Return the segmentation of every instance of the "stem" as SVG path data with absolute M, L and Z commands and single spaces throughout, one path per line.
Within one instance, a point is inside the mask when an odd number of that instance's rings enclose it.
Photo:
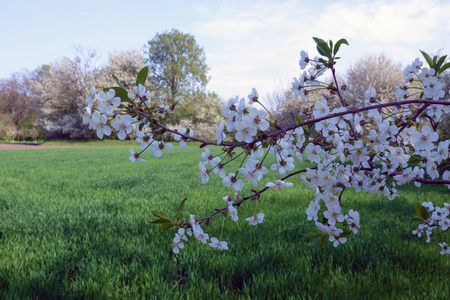
M 236 202 L 231 205 L 233 206 L 239 206 L 244 202 L 255 197 L 268 190 L 269 188 L 270 187 L 265 187 L 259 191 L 255 191 L 252 195 L 244 197 L 239 201 Z M 317 169 L 317 167 L 311 167 L 313 168 L 304 169 L 294 172 L 283 177 L 283 178 L 280 179 L 284 181 L 284 180 L 295 175 L 306 172 L 309 169 Z M 221 212 L 222 210 L 227 208 L 228 206 L 221 209 L 216 209 L 216 212 L 207 217 L 200 219 L 196 219 L 200 222 L 204 222 L 210 219 Z M 183 223 L 182 226 L 190 225 L 189 224 L 189 223 Z
M 344 108 L 346 107 L 339 89 L 339 87 L 336 76 L 335 72 L 336 72 L 334 67 L 332 65 L 331 69 L 333 77 L 335 83 L 338 96 L 340 100 L 341 104 Z M 349 121 L 348 123 L 350 128 L 353 136 L 356 139 L 354 140 L 358 140 L 358 138 L 352 124 Z
M 415 99 L 413 100 L 407 100 L 385 103 L 380 104 L 356 109 L 349 110 L 310 120 L 287 127 L 279 130 L 263 137 L 256 139 L 249 143 L 244 142 L 234 143 L 223 143 L 219 144 L 182 134 L 163 125 L 156 121 L 155 122 L 156 125 L 168 132 L 171 132 L 195 141 L 202 143 L 203 145 L 228 146 L 236 147 L 245 146 L 249 144 L 253 144 L 274 137 L 278 136 L 283 133 L 309 124 L 313 124 L 324 120 L 349 114 L 354 114 L 375 109 L 394 106 L 402 106 L 411 104 L 415 104 L 442 105 L 450 105 L 450 99 L 438 100 L 425 100 Z

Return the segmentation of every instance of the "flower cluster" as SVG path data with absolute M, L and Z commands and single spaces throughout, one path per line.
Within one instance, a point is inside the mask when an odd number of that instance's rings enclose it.
M 440 227 L 443 233 L 448 232 L 450 225 L 450 221 L 449 217 L 450 213 L 450 204 L 444 202 L 444 207 L 435 207 L 432 202 L 423 202 L 416 207 L 416 210 L 420 216 L 412 219 L 421 223 L 418 228 L 412 231 L 413 235 L 417 235 L 420 239 L 424 234 L 426 237 L 426 242 L 429 243 L 432 237 L 437 234 L 432 231 Z M 445 242 L 439 245 L 444 249 L 439 253 L 444 254 L 450 254 L 450 250 L 447 248 L 447 244 Z
M 208 238 L 210 241 L 209 246 L 217 250 L 228 250 L 228 243 L 225 241 L 219 241 L 216 237 L 209 238 L 209 235 L 203 231 L 202 227 L 197 224 L 195 216 L 191 214 L 189 224 L 189 228 L 187 231 L 183 228 L 179 228 L 173 239 L 172 245 L 172 249 L 175 254 L 178 254 L 183 247 L 184 249 L 184 245 L 181 240 L 188 241 L 186 234 L 190 236 L 194 236 L 200 243 L 207 244 Z
M 437 132 L 443 115 L 450 113 L 450 102 L 446 98 L 439 76 L 444 70 L 442 63 L 435 64 L 425 56 L 431 68 L 424 67 L 418 58 L 405 71 L 406 80 L 396 87 L 396 99 L 388 103 L 381 102 L 377 97 L 377 91 L 373 88 L 365 92 L 365 107 L 349 110 L 343 95 L 344 87 L 339 84 L 335 75 L 336 54 L 342 44 L 349 44 L 343 39 L 333 44 L 314 37 L 321 57 L 310 58 L 307 52 L 301 50 L 299 65 L 303 73 L 292 82 L 295 94 L 307 101 L 310 93 L 322 89 L 326 90 L 337 99 L 341 106 L 337 108 L 325 99 L 314 104 L 313 120 L 298 120 L 298 124 L 283 129 L 272 119 L 260 101 L 257 90 L 253 88 L 247 99 L 237 97 L 230 99 L 221 109 L 228 122 L 220 122 L 216 131 L 216 142 L 205 141 L 194 137 L 194 131 L 183 128 L 176 130 L 164 126 L 161 121 L 169 111 L 169 107 L 152 100 L 149 92 L 145 90 L 143 76 L 130 93 L 126 94 L 122 87 L 98 92 L 93 87 L 87 99 L 88 106 L 83 121 L 96 131 L 99 138 L 112 133 L 108 120 L 120 140 L 134 131 L 141 146 L 139 153 L 130 148 L 129 159 L 133 162 L 145 161 L 140 155 L 149 149 L 155 157 L 160 157 L 165 149 L 172 149 L 173 145 L 163 140 L 163 134 L 171 133 L 181 148 L 185 148 L 188 140 L 200 141 L 203 149 L 199 163 L 199 176 L 202 183 L 207 184 L 213 174 L 219 177 L 223 185 L 233 190 L 234 195 L 221 196 L 227 205 L 205 218 L 196 218 L 193 214 L 187 222 L 178 220 L 185 200 L 180 205 L 177 221 L 172 221 L 163 212 L 153 212 L 159 219 L 153 222 L 162 225 L 164 230 L 174 226 L 178 228 L 172 243 L 173 252 L 178 255 L 188 237 L 193 235 L 195 239 L 218 250 L 228 250 L 228 244 L 214 237 L 210 239 L 206 228 L 212 219 L 218 216 L 230 217 L 234 221 L 238 221 L 238 207 L 247 200 L 261 200 L 261 194 L 269 189 L 281 190 L 294 184 L 285 180 L 295 175 L 313 191 L 315 196 L 306 210 L 306 218 L 315 224 L 318 232 L 305 235 L 321 239 L 321 244 L 328 240 L 336 247 L 347 242 L 349 234 L 356 235 L 360 229 L 360 214 L 352 209 L 344 210 L 343 196 L 346 189 L 354 189 L 355 193 L 364 192 L 379 193 L 391 200 L 398 197 L 396 187 L 412 182 L 416 185 L 435 183 L 446 184 L 450 189 L 450 171 L 440 172 L 438 166 L 449 158 L 450 140 L 442 141 Z M 447 203 L 442 209 L 427 203 L 423 205 L 431 215 L 421 211 L 419 228 L 412 233 L 420 237 L 424 231 L 429 239 L 432 235 L 432 230 L 438 227 L 447 233 L 449 225 L 449 207 Z M 251 226 L 265 222 L 265 215 L 255 209 L 255 214 L 245 219 Z M 305 160 L 315 163 L 315 167 L 298 170 L 297 166 Z M 212 155 L 207 146 L 218 146 L 222 148 L 221 155 Z M 278 178 L 275 182 L 265 182 L 264 178 L 272 170 Z M 321 78 L 327 70 L 332 72 L 331 82 Z M 230 162 L 240 159 L 240 167 L 232 170 Z M 441 254 L 450 253 L 447 244 L 443 242 Z M 249 194 L 245 195 L 246 182 L 253 186 Z M 98 99 L 98 110 L 91 114 Z M 115 91 L 120 91 L 121 97 L 116 97 Z M 269 157 L 273 158 L 273 163 L 267 163 Z

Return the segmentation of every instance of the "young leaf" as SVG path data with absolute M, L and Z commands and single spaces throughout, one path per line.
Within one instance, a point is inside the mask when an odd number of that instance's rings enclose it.
M 439 73 L 441 65 L 442 65 L 445 60 L 447 56 L 445 55 L 441 57 L 440 57 L 436 64 L 435 65 L 435 69 L 436 73 Z
M 433 59 L 433 65 L 435 66 L 437 62 L 437 56 L 434 56 Z
M 326 234 L 322 234 L 322 237 L 319 243 L 318 249 L 319 248 L 325 243 L 325 242 L 327 238 L 327 235 Z
M 161 229 L 162 227 L 162 231 L 164 231 L 176 225 L 172 223 L 173 224 L 162 224 Z
M 295 116 L 296 124 L 299 124 L 304 122 L 306 121 L 302 118 L 298 116 Z
M 421 217 L 422 217 L 421 214 L 421 208 L 422 206 L 420 202 L 418 202 L 415 208 L 416 212 L 417 215 Z
M 424 221 L 422 218 L 418 217 L 413 217 L 412 220 L 415 221 L 420 222 L 418 223 L 423 223 Z
M 430 216 L 429 212 L 426 207 L 422 206 L 421 207 L 421 215 L 418 215 L 421 217 L 426 220 L 430 218 Z
M 309 130 L 309 129 L 308 125 L 303 125 L 302 127 L 304 131 L 305 135 L 309 136 L 310 135 Z
M 112 76 L 115 81 L 119 86 L 120 87 L 124 89 L 125 91 L 126 89 L 125 88 L 119 80 L 115 75 L 112 75 Z
M 413 154 L 408 161 L 408 165 L 417 165 L 421 162 L 422 158 L 420 155 L 414 154 Z
M 304 233 L 304 236 L 308 238 L 318 238 L 322 236 L 324 234 L 320 233 Z
M 152 214 L 156 217 L 162 219 L 170 219 L 166 213 L 159 211 L 152 211 Z
M 314 124 L 311 129 L 311 135 L 314 135 L 315 133 L 315 124 Z
M 188 198 L 184 198 L 180 203 L 178 207 L 177 214 L 177 220 L 179 220 L 179 218 L 184 207 L 185 203 L 187 199 Z
M 328 46 L 326 42 L 322 39 L 314 37 L 313 38 L 316 43 L 316 47 L 318 51 L 321 55 L 326 57 L 331 58 L 331 50 Z
M 138 86 L 140 84 L 144 85 L 148 75 L 148 71 L 149 71 L 148 67 L 145 67 L 139 71 L 136 81 L 136 86 Z
M 436 75 L 440 75 L 439 74 L 444 72 L 446 69 L 450 68 L 450 63 L 448 63 L 444 64 L 440 69 L 439 72 L 436 73 Z
M 124 89 L 120 87 L 112 87 L 110 88 L 104 88 L 103 90 L 106 92 L 111 89 L 113 89 L 115 91 L 115 95 L 121 99 L 121 101 L 127 102 L 131 102 L 131 100 L 128 96 L 128 92 Z
M 328 57 L 327 51 L 328 53 L 327 49 L 328 46 L 321 44 L 317 44 L 316 47 L 319 53 L 323 56 Z
M 334 57 L 337 53 L 339 49 L 342 44 L 346 44 L 348 47 L 349 45 L 346 39 L 339 39 L 341 40 L 337 41 L 333 51 L 333 55 Z M 337 57 L 336 59 L 338 59 Z
M 352 231 L 346 228 L 339 228 L 343 230 L 343 232 L 337 237 L 340 238 L 346 237 L 352 233 Z
M 167 219 L 158 219 L 153 221 L 152 220 L 151 224 L 172 224 L 173 222 L 171 220 Z
M 326 45 L 326 42 L 322 39 L 315 37 L 313 37 L 313 39 L 317 45 L 318 44 L 321 43 L 325 43 Z
M 420 51 L 429 65 L 430 68 L 433 68 L 434 66 L 434 64 L 430 56 L 425 52 L 421 50 Z

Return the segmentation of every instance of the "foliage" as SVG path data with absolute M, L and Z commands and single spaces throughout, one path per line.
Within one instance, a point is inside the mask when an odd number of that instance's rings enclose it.
M 177 109 L 177 115 L 180 119 L 179 128 L 189 128 L 193 129 L 196 136 L 206 140 L 213 140 L 217 124 L 223 119 L 221 112 L 222 112 L 221 107 L 224 105 L 216 93 L 207 93 L 198 91 L 187 97 L 182 101 Z
M 34 72 L 22 71 L 13 74 L 8 78 L 0 81 L 0 137 L 4 137 L 8 140 L 12 140 L 20 138 L 29 138 L 28 132 L 34 127 L 33 118 L 36 111 L 36 106 L 32 96 L 31 88 L 36 75 Z
M 38 109 L 37 122 L 47 136 L 51 138 L 70 138 L 71 134 L 62 128 L 61 125 L 65 126 L 69 118 L 70 120 L 79 119 L 68 123 L 75 124 L 82 124 L 81 116 L 84 109 L 83 104 L 90 86 L 93 81 L 93 59 L 94 55 L 92 54 L 85 60 L 81 60 L 78 56 L 74 59 L 64 58 L 51 63 L 48 67 L 39 69 L 39 79 L 33 82 L 33 96 L 37 104 Z M 87 138 L 92 135 L 81 128 L 75 136 L 82 138 Z M 70 117 L 65 116 L 70 115 Z
M 100 85 L 106 87 L 116 85 L 112 77 L 113 75 L 120 79 L 122 85 L 126 88 L 131 89 L 135 84 L 136 78 L 140 70 L 145 67 L 145 61 L 144 57 L 143 52 L 137 49 L 133 49 L 135 50 L 111 52 L 108 56 L 108 64 L 103 68 L 102 72 L 104 83 Z
M 180 32 L 176 29 L 173 29 L 169 32 L 157 33 L 153 39 L 148 42 L 148 63 L 152 71 L 151 78 L 161 92 L 161 102 L 169 106 L 173 112 L 172 117 L 172 124 L 178 123 L 179 121 L 174 110 L 178 103 L 184 99 L 189 95 L 193 95 L 197 91 L 202 91 L 205 87 L 208 81 L 207 73 L 208 69 L 206 62 L 206 58 L 202 48 L 196 43 L 194 36 Z

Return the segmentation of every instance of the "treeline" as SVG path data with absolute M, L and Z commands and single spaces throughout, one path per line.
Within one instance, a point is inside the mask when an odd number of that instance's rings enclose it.
M 193 36 L 174 30 L 158 34 L 148 42 L 149 48 L 144 51 L 136 50 L 116 52 L 109 54 L 106 64 L 100 67 L 96 66 L 96 52 L 79 49 L 75 58 L 63 58 L 42 66 L 32 71 L 26 70 L 12 74 L 9 78 L 0 80 L 0 137 L 3 141 L 18 140 L 65 139 L 90 139 L 96 136 L 81 122 L 86 104 L 85 99 L 92 85 L 101 88 L 117 85 L 112 78 L 113 74 L 118 77 L 126 88 L 131 89 L 134 85 L 137 74 L 145 66 L 151 66 L 146 88 L 152 92 L 152 100 L 172 107 L 166 121 L 176 128 L 192 128 L 198 137 L 213 140 L 217 124 L 222 120 L 221 111 L 222 102 L 217 94 L 206 92 L 205 88 L 208 81 L 206 64 L 203 49 L 198 46 Z M 374 88 L 378 99 L 388 102 L 395 98 L 395 85 L 405 80 L 403 67 L 383 53 L 376 55 L 368 55 L 358 60 L 347 70 L 339 76 L 338 81 L 346 86 L 344 97 L 351 109 L 364 106 L 364 94 L 367 88 Z M 311 118 L 315 103 L 325 99 L 329 100 L 337 96 L 325 89 L 310 94 L 307 102 L 295 97 L 292 88 L 278 89 L 262 99 L 269 104 L 272 118 L 281 126 L 285 128 L 296 123 L 295 117 L 299 116 L 305 119 Z M 443 116 L 438 129 L 443 137 L 450 138 L 450 118 L 448 114 Z M 446 73 L 442 80 L 446 93 L 450 88 L 450 75 Z
M 0 80 L 0 138 L 4 141 L 19 140 L 64 139 L 94 139 L 94 133 L 81 121 L 86 104 L 85 100 L 92 84 L 98 89 L 117 85 L 112 78 L 113 74 L 118 77 L 124 86 L 131 90 L 134 85 L 138 72 L 148 64 L 152 67 L 146 87 L 152 94 L 152 100 L 176 108 L 176 115 L 173 110 L 167 119 L 176 127 L 193 127 L 195 134 L 209 139 L 215 135 L 211 128 L 220 122 L 222 104 L 217 94 L 206 92 L 205 88 L 208 80 L 206 73 L 208 69 L 202 49 L 197 45 L 193 36 L 174 30 L 157 34 L 149 43 L 149 48 L 144 51 L 140 50 L 122 51 L 109 54 L 106 64 L 99 67 L 96 63 L 98 58 L 94 51 L 78 49 L 74 58 L 62 58 L 33 70 L 24 70 L 13 74 L 8 78 Z

